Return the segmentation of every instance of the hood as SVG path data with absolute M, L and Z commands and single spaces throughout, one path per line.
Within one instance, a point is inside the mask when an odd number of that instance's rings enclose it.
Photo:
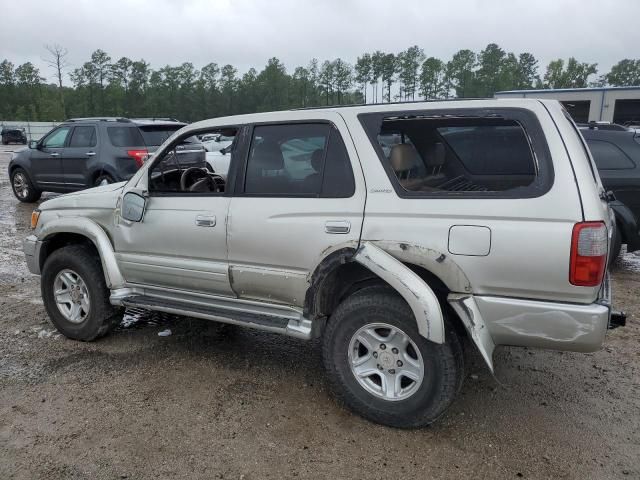
M 13 157 L 14 157 L 20 154 L 23 154 L 29 150 L 29 148 L 30 147 L 26 146 L 13 151 Z
M 86 209 L 115 208 L 120 193 L 124 186 L 128 182 L 120 182 L 92 188 L 59 196 L 44 202 L 39 206 L 39 210 L 64 209 Z

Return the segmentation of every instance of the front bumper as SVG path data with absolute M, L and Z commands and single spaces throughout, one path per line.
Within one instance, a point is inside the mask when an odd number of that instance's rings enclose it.
M 40 251 L 42 244 L 35 235 L 30 235 L 24 240 L 23 245 L 23 250 L 25 254 L 26 261 L 28 268 L 31 273 L 39 275 L 41 273 L 40 270 L 39 260 L 40 256 Z
M 602 346 L 611 316 L 611 297 L 608 276 L 601 291 L 601 298 L 595 303 L 586 305 L 551 302 L 500 297 L 474 296 L 475 300 L 495 344 L 581 352 L 591 352 L 599 350 Z

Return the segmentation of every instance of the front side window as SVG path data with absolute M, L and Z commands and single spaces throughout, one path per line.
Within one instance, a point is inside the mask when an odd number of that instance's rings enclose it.
M 326 123 L 315 123 L 299 124 L 255 126 L 246 170 L 245 185 L 245 193 L 255 195 L 279 195 L 309 197 L 347 197 L 352 195 L 354 190 L 354 180 L 349 158 L 339 133 L 334 127 Z
M 368 117 L 361 119 L 370 137 L 375 143 L 381 159 L 398 193 L 404 196 L 459 195 L 472 194 L 496 196 L 508 191 L 510 195 L 538 195 L 543 193 L 541 188 L 534 188 L 535 184 L 541 184 L 541 174 L 545 174 L 545 182 L 553 172 L 549 161 L 542 172 L 529 135 L 520 120 L 499 116 L 462 115 L 456 112 L 452 114 L 420 114 Z
M 221 194 L 225 192 L 228 171 L 235 151 L 235 142 L 221 151 L 213 152 L 208 152 L 197 136 L 193 135 L 178 139 L 171 147 L 163 152 L 160 157 L 155 160 L 149 171 L 149 190 L 151 194 L 168 194 L 173 195 L 196 194 Z M 237 132 L 237 127 L 223 129 L 233 138 Z M 220 132 L 215 130 L 204 134 Z
M 66 139 L 72 127 L 60 127 L 47 136 L 43 142 L 43 146 L 46 148 L 61 148 L 65 146 Z
M 82 147 L 96 147 L 96 131 L 95 127 L 91 126 L 79 126 L 74 129 L 69 143 L 69 147 L 81 148 Z

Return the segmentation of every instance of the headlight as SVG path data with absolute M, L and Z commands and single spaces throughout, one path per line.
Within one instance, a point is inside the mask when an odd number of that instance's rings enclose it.
M 41 212 L 37 209 L 34 209 L 31 215 L 31 229 L 35 229 L 38 223 L 39 217 Z

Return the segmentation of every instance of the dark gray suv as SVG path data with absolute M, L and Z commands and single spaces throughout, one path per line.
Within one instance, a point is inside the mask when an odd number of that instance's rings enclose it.
M 171 119 L 81 118 L 69 120 L 59 125 L 38 141 L 30 141 L 29 147 L 15 152 L 9 165 L 9 175 L 15 196 L 22 202 L 33 202 L 39 199 L 43 191 L 65 193 L 129 179 L 142 165 L 146 156 L 156 150 L 167 138 L 187 124 Z M 177 147 L 182 164 L 205 164 L 205 149 L 196 139 Z

